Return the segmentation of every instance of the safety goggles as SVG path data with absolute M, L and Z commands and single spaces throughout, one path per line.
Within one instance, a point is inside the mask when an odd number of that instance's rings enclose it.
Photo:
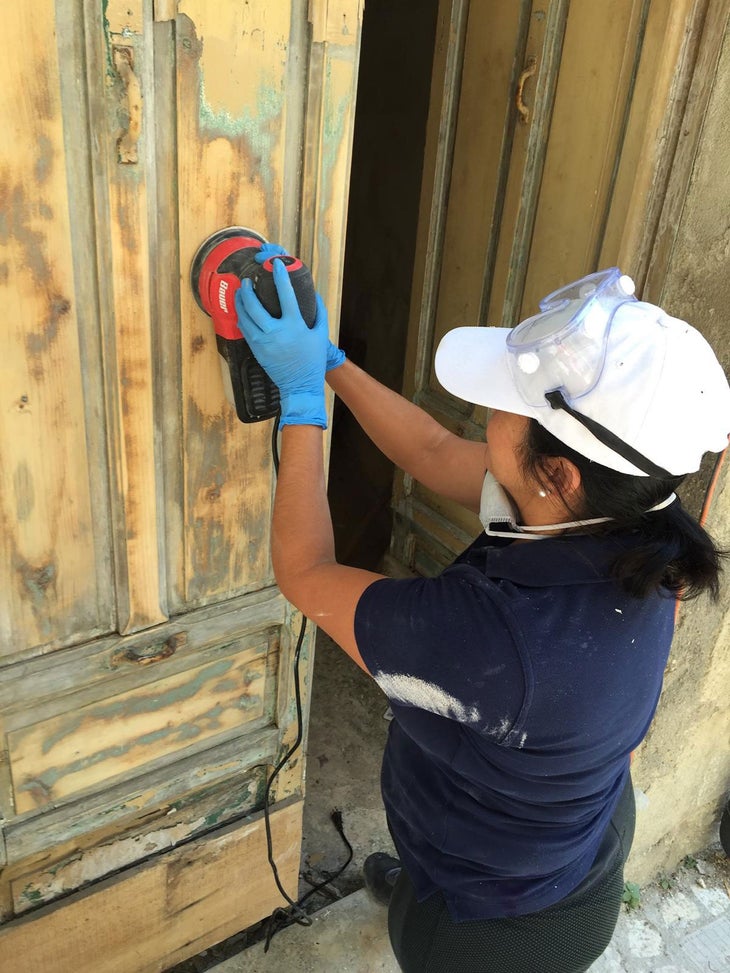
M 509 333 L 506 340 L 509 366 L 513 380 L 523 400 L 532 407 L 550 406 L 554 410 L 562 410 L 584 426 L 598 440 L 648 475 L 670 477 L 669 473 L 629 445 L 604 426 L 575 409 L 572 403 L 589 393 L 597 385 L 605 365 L 607 343 L 612 322 L 617 309 L 624 304 L 637 301 L 633 280 L 615 267 L 587 276 L 552 293 L 539 303 L 540 313 L 522 322 Z
M 539 302 L 540 313 L 523 321 L 511 331 L 507 338 L 508 361 L 515 385 L 526 403 L 534 407 L 546 405 L 546 392 L 561 391 L 566 399 L 573 401 L 590 392 L 599 380 L 605 362 L 607 341 L 614 313 L 621 304 L 636 300 L 633 281 L 614 267 L 587 276 L 552 293 Z

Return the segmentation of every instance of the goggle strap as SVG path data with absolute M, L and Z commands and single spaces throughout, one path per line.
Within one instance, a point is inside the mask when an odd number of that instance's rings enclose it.
M 648 475 L 664 478 L 671 478 L 672 474 L 665 469 L 657 465 L 619 438 L 604 426 L 592 419 L 576 411 L 568 405 L 561 391 L 556 389 L 545 393 L 545 397 L 553 410 L 561 409 L 585 427 L 600 442 L 628 461 Z

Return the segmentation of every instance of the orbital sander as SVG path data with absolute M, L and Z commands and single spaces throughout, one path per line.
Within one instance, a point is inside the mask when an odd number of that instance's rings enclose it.
M 280 410 L 279 390 L 256 360 L 238 326 L 234 297 L 242 279 L 251 278 L 254 291 L 265 309 L 274 317 L 281 317 L 281 308 L 273 277 L 273 260 L 280 260 L 287 269 L 303 319 L 310 329 L 314 326 L 316 311 L 316 294 L 310 270 L 297 258 L 289 255 L 274 255 L 261 264 L 254 259 L 266 240 L 253 230 L 238 225 L 219 230 L 204 240 L 193 258 L 190 273 L 190 283 L 197 305 L 213 320 L 225 391 L 241 422 L 250 423 L 274 418 Z

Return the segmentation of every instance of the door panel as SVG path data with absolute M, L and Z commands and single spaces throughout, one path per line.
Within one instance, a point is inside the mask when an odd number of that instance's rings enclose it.
M 515 130 L 514 106 L 511 91 L 523 57 L 529 4 L 495 4 L 470 4 L 467 24 L 459 101 L 440 275 L 434 342 L 438 342 L 454 321 L 468 325 L 482 319 L 485 283 L 489 281 L 502 214 L 503 192 Z M 431 386 L 437 393 L 439 387 L 432 374 Z
M 215 736 L 235 730 L 241 731 L 250 722 L 263 718 L 267 671 L 274 670 L 276 645 L 263 636 L 235 640 L 214 660 L 122 693 L 114 682 L 108 688 L 112 695 L 82 706 L 73 695 L 65 700 L 68 708 L 29 725 L 14 726 L 15 720 L 8 720 L 7 744 L 17 812 L 21 814 L 91 788 L 113 782 L 118 776 L 143 772 L 147 766 L 186 751 L 190 744 L 208 745 Z
M 86 332 L 93 326 L 96 301 L 93 239 L 82 232 L 90 227 L 90 200 L 84 143 L 76 145 L 79 108 L 69 104 L 79 62 L 79 37 L 62 39 L 58 50 L 48 26 L 54 22 L 54 2 L 43 0 L 39 5 L 17 5 L 7 12 L 0 103 L 4 143 L 0 173 L 2 220 L 0 232 L 0 287 L 4 312 L 3 349 L 0 359 L 0 587 L 0 660 L 26 656 L 106 632 L 113 628 L 109 514 L 105 506 L 106 483 L 102 412 L 102 387 L 98 365 L 98 336 Z
M 505 160 L 506 173 L 502 219 L 495 229 L 496 251 L 493 278 L 486 286 L 489 294 L 488 311 L 479 323 L 488 325 L 511 326 L 522 300 L 522 289 L 534 222 L 542 185 L 541 175 L 545 162 L 556 88 L 562 69 L 562 52 L 567 20 L 571 5 L 569 0 L 551 0 L 547 5 L 522 1 L 530 20 L 524 48 L 519 54 L 519 73 L 511 90 L 511 115 L 514 131 L 511 149 Z M 483 413 L 475 413 L 475 417 L 483 420 Z
M 639 286 L 644 281 L 651 253 L 654 248 L 660 209 L 665 198 L 665 185 L 678 143 L 685 145 L 687 140 L 680 135 L 679 117 L 684 109 L 686 87 L 689 81 L 685 62 L 693 59 L 692 46 L 697 44 L 713 15 L 712 5 L 694 4 L 694 0 L 675 0 L 671 3 L 651 3 L 647 12 L 635 82 L 603 239 L 599 265 L 606 266 L 608 255 L 618 253 L 620 266 L 630 266 Z M 643 297 L 647 300 L 659 299 L 644 290 Z M 637 211 L 643 215 L 639 220 L 632 219 L 632 213 Z
M 309 4 L 310 27 L 300 4 L 222 4 L 208 0 L 184 0 L 179 5 L 176 36 L 177 90 L 177 171 L 181 276 L 180 313 L 183 523 L 184 543 L 179 565 L 181 607 L 201 605 L 273 583 L 269 557 L 269 532 L 273 487 L 269 422 L 242 426 L 224 397 L 212 325 L 192 298 L 186 270 L 204 237 L 225 225 L 244 225 L 296 251 L 309 265 L 328 306 L 333 337 L 337 329 L 351 137 L 359 37 L 360 3 L 353 0 Z
M 52 667 L 45 659 L 7 674 L 0 699 L 0 711 L 11 784 L 10 804 L 2 812 L 7 819 L 46 807 L 55 808 L 82 793 L 96 793 L 113 787 L 119 780 L 135 778 L 235 737 L 244 749 L 248 732 L 278 723 L 280 631 L 285 619 L 283 598 L 270 594 L 234 611 L 220 612 L 213 625 L 209 611 L 190 615 L 160 629 L 103 644 L 87 654 L 73 652 Z
M 242 425 L 224 398 L 212 324 L 194 302 L 186 272 L 203 237 L 225 225 L 249 226 L 268 238 L 296 247 L 295 226 L 283 226 L 284 185 L 296 196 L 297 172 L 292 166 L 287 172 L 287 138 L 296 138 L 301 126 L 301 109 L 296 99 L 288 106 L 286 95 L 289 73 L 287 52 L 293 25 L 290 4 L 222 4 L 209 0 L 183 0 L 177 20 L 177 162 L 181 266 L 180 319 L 182 427 L 184 447 L 184 601 L 190 606 L 272 583 L 268 549 L 272 488 L 269 423 Z

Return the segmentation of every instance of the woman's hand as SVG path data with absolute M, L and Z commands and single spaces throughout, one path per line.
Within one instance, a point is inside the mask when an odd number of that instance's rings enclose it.
M 303 320 L 289 276 L 282 261 L 273 259 L 273 275 L 282 311 L 281 318 L 272 317 L 261 304 L 254 292 L 251 280 L 244 278 L 235 298 L 239 326 L 256 359 L 279 389 L 281 398 L 281 414 L 280 425 L 315 425 L 327 428 L 324 379 L 327 363 L 329 342 L 327 313 L 321 297 L 317 294 L 317 311 L 314 326 L 310 329 Z M 273 255 L 270 249 L 263 260 Z
M 260 250 L 256 253 L 254 258 L 257 263 L 262 264 L 266 262 L 269 258 L 288 255 L 287 250 L 278 244 L 266 242 L 261 246 Z M 329 340 L 327 355 L 326 373 L 343 364 L 346 359 L 346 354 Z

